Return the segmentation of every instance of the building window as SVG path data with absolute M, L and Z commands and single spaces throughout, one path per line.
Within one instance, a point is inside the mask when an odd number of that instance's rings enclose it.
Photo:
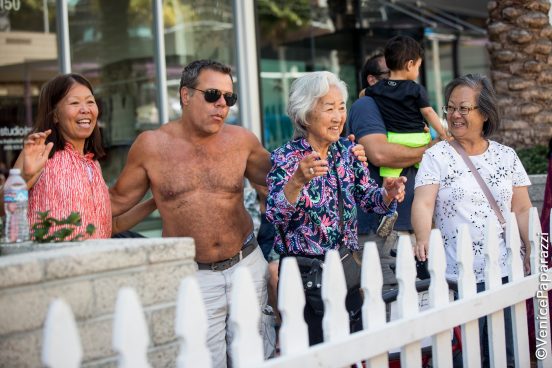
M 23 138 L 31 129 L 36 113 L 39 92 L 42 84 L 58 73 L 56 34 L 55 2 L 13 0 L 11 1 L 0 1 L 0 43 L 2 51 L 0 55 L 0 185 L 4 181 L 9 169 L 13 164 L 22 147 Z
M 232 0 L 221 1 L 217 0 L 169 0 L 163 2 L 165 34 L 165 49 L 167 72 L 167 82 L 170 119 L 176 119 L 180 117 L 181 112 L 179 94 L 179 86 L 181 74 L 184 65 L 196 59 L 212 59 L 233 66 L 235 71 L 236 59 L 235 31 L 234 29 Z M 241 124 L 237 104 L 230 109 L 227 123 Z M 236 74 L 232 77 L 236 82 Z

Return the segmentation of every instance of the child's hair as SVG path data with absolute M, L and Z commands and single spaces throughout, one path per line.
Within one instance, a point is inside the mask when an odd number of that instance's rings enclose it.
M 385 47 L 384 53 L 386 64 L 390 70 L 401 70 L 405 68 L 405 64 L 410 60 L 416 61 L 423 57 L 424 50 L 416 40 L 408 36 L 395 36 L 388 41 Z

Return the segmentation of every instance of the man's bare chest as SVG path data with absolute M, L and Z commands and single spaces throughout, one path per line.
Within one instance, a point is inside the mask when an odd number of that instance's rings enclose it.
M 164 152 L 160 155 L 156 165 L 152 165 L 147 168 L 148 175 L 152 189 L 159 199 L 165 201 L 180 198 L 181 196 L 200 192 L 216 194 L 229 193 L 240 193 L 243 189 L 243 181 L 247 158 L 238 152 L 220 151 L 210 152 L 206 151 L 188 152 L 178 152 L 168 153 Z

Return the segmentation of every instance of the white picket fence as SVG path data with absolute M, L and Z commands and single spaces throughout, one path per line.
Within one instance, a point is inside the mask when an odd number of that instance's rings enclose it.
M 363 317 L 364 331 L 349 334 L 348 314 L 344 307 L 346 288 L 339 256 L 335 250 L 327 253 L 323 277 L 322 294 L 325 305 L 325 313 L 323 321 L 324 343 L 309 348 L 307 327 L 303 319 L 304 296 L 297 264 L 293 258 L 283 259 L 278 303 L 282 318 L 279 338 L 281 353 L 279 357 L 263 361 L 263 342 L 258 332 L 260 313 L 250 274 L 246 269 L 236 270 L 231 300 L 231 320 L 237 330 L 232 348 L 235 367 L 343 367 L 362 361 L 369 367 L 388 367 L 388 351 L 400 348 L 401 367 L 421 367 L 420 340 L 431 336 L 433 367 L 452 367 L 451 328 L 461 325 L 462 331 L 462 356 L 465 367 L 480 367 L 480 353 L 478 317 L 488 316 L 491 367 L 506 367 L 503 309 L 511 305 L 516 367 L 530 367 L 529 346 L 525 300 L 534 297 L 537 346 L 548 355 L 537 362 L 539 367 L 552 367 L 547 292 L 542 299 L 535 296 L 538 290 L 547 290 L 552 276 L 545 266 L 541 252 L 541 230 L 536 209 L 530 212 L 530 236 L 532 252 L 532 276 L 524 277 L 520 256 L 509 257 L 510 282 L 502 286 L 497 251 L 497 234 L 494 226 L 487 226 L 487 241 L 485 252 L 488 266 L 486 274 L 487 291 L 477 293 L 472 267 L 473 259 L 471 240 L 466 225 L 459 227 L 458 259 L 460 271 L 458 285 L 459 299 L 450 303 L 448 286 L 445 277 L 445 257 L 439 230 L 431 231 L 429 265 L 431 280 L 429 292 L 430 308 L 422 312 L 418 311 L 418 294 L 415 288 L 415 264 L 409 237 L 400 237 L 396 268 L 399 287 L 397 303 L 400 319 L 386 323 L 386 308 L 381 296 L 382 277 L 376 246 L 367 244 L 363 259 L 362 286 L 364 293 Z M 181 344 L 176 367 L 211 367 L 211 360 L 206 344 L 207 321 L 200 290 L 194 276 L 182 280 L 178 297 L 175 330 Z M 149 368 L 146 354 L 149 338 L 143 311 L 134 289 L 120 289 L 116 305 L 113 333 L 113 348 L 118 354 L 118 367 Z M 82 354 L 78 331 L 70 308 L 61 300 L 54 300 L 51 305 L 45 323 L 42 362 L 50 368 L 79 367 Z M 515 216 L 509 215 L 507 221 L 507 244 L 513 256 L 519 254 L 520 243 Z

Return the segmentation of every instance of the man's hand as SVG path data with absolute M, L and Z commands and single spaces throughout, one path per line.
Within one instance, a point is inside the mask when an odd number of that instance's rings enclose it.
M 405 192 L 405 185 L 407 178 L 403 176 L 397 178 L 385 177 L 383 183 L 383 187 L 386 191 L 385 202 L 389 204 L 392 200 L 396 200 L 400 203 L 404 200 Z
M 23 157 L 22 177 L 27 181 L 36 176 L 43 169 L 48 158 L 49 154 L 53 147 L 53 142 L 45 143 L 47 138 L 51 133 L 51 129 L 44 132 L 34 133 L 31 134 L 25 139 L 22 153 Z
M 355 136 L 351 133 L 348 137 L 349 141 L 354 144 L 353 149 L 352 147 L 352 152 L 357 159 L 357 160 L 361 162 L 366 166 L 367 166 L 367 158 L 366 153 L 364 148 L 365 147 L 360 144 L 355 144 Z

